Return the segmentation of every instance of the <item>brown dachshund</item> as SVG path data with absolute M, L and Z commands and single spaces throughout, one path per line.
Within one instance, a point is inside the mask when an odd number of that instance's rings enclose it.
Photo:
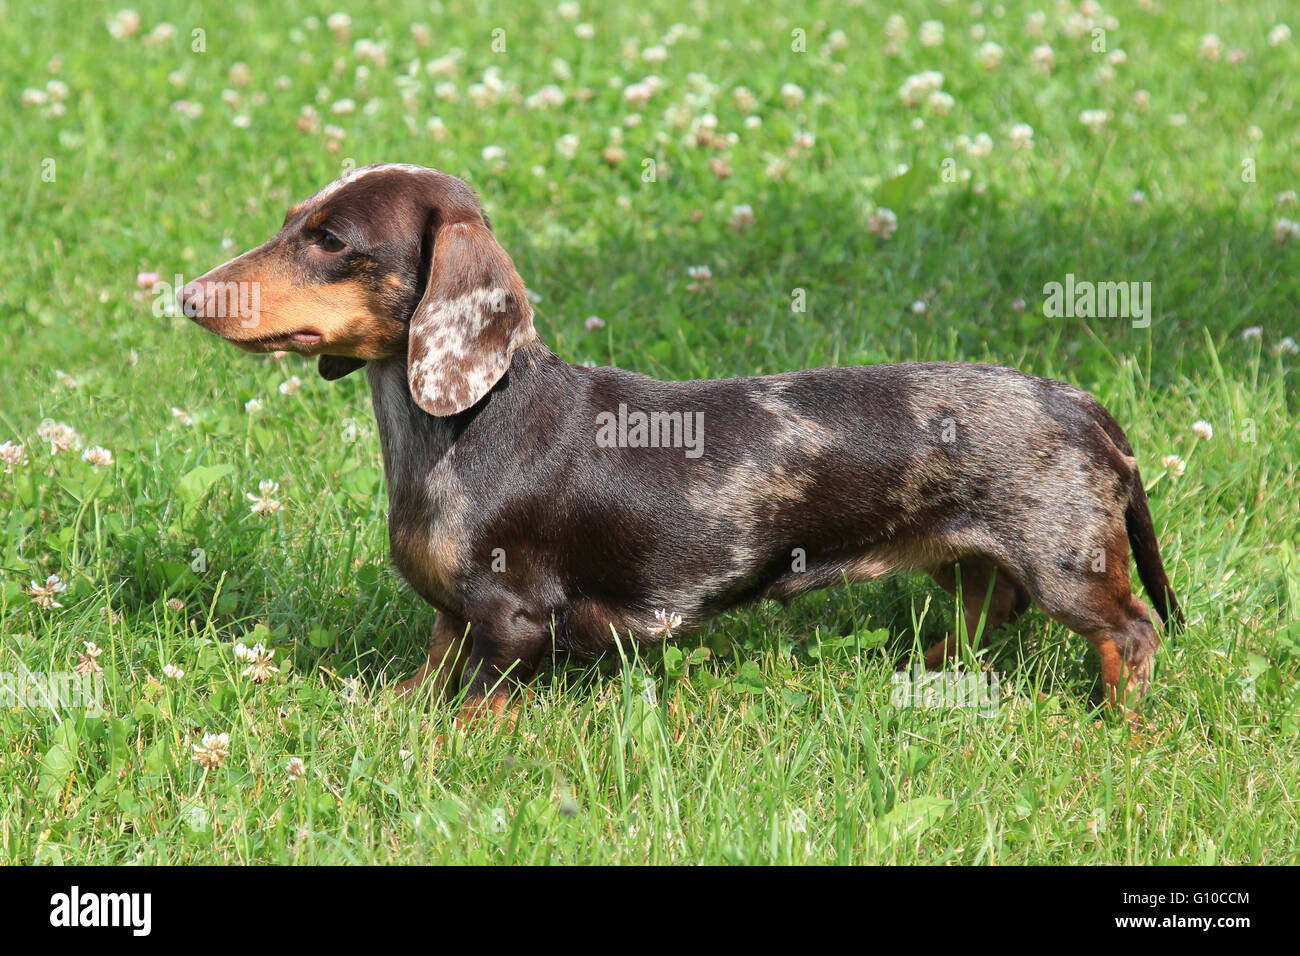
M 576 367 L 561 360 L 537 338 L 525 286 L 466 184 L 434 169 L 380 164 L 352 172 L 290 209 L 277 235 L 188 285 L 178 294 L 186 315 L 248 351 L 288 350 L 318 357 L 320 375 L 332 380 L 366 366 L 386 469 L 391 547 L 396 568 L 438 613 L 428 661 L 404 689 L 431 678 L 448 694 L 464 688 L 468 708 L 502 710 L 513 684 L 531 679 L 553 648 L 593 655 L 613 646 L 615 634 L 649 642 L 692 629 L 726 608 L 901 571 L 924 571 L 962 598 L 968 633 L 997 628 L 1035 601 L 1046 614 L 1096 645 L 1110 702 L 1135 700 L 1147 687 L 1158 639 L 1146 606 L 1130 590 L 1129 551 L 1161 620 L 1183 622 L 1168 582 L 1135 458 L 1120 426 L 1092 396 L 1068 385 L 989 364 L 921 363 L 824 369 L 728 380 L 662 382 L 620 369 Z M 954 634 L 928 650 L 926 664 L 936 668 L 958 650 Z

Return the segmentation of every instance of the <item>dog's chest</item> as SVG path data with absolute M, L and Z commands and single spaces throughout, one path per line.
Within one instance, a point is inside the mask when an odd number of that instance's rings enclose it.
M 437 526 L 414 527 L 394 524 L 390 519 L 390 544 L 393 564 L 402 576 L 421 597 L 438 609 L 456 613 L 460 611 L 457 582 L 461 560 L 456 540 Z
M 462 530 L 467 501 L 456 472 L 456 456 L 449 423 L 421 413 L 411 402 L 405 379 L 404 361 L 388 360 L 372 363 L 368 371 L 383 453 L 389 504 L 388 524 L 392 561 L 398 571 L 419 595 L 440 610 L 460 612 L 457 582 L 463 565 Z

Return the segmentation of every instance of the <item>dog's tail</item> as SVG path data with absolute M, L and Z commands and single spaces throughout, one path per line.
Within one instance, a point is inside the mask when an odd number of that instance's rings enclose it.
M 1171 587 L 1161 557 L 1152 518 L 1140 473 L 1134 466 L 1129 502 L 1125 511 L 1126 529 L 1140 580 L 1148 594 L 1156 611 L 1166 627 L 1182 630 L 1185 625 L 1185 618 Z
M 1165 627 L 1182 630 L 1185 625 L 1184 614 L 1174 594 L 1163 564 L 1152 518 L 1142 479 L 1127 438 L 1119 424 L 1098 402 L 1094 406 L 1101 411 L 1097 421 L 1114 445 L 1126 458 L 1131 468 L 1129 499 L 1125 511 L 1126 531 L 1139 577 L 1156 611 Z

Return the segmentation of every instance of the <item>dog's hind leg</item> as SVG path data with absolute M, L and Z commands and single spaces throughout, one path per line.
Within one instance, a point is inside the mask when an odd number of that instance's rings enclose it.
M 1108 703 L 1131 710 L 1146 691 L 1150 681 L 1153 658 L 1159 644 L 1159 639 L 1146 604 L 1131 592 L 1129 564 L 1129 544 L 1125 530 L 1121 526 L 1109 538 L 1105 548 L 1090 552 L 1091 558 L 1072 570 L 1065 570 L 1061 564 L 1049 563 L 1036 568 L 1032 597 L 1048 616 L 1088 639 L 1097 650 L 1101 659 L 1101 675 Z
M 1029 595 L 1009 573 L 987 558 L 972 556 L 929 571 L 936 582 L 951 594 L 957 596 L 959 580 L 966 634 L 973 642 L 979 633 L 981 641 L 991 632 L 1023 612 L 1029 603 Z M 938 669 L 959 654 L 959 632 L 955 630 L 945 638 L 932 645 L 925 653 L 925 664 L 928 669 Z

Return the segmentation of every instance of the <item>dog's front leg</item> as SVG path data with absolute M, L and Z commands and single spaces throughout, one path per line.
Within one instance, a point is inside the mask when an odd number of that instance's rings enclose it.
M 466 694 L 460 717 L 462 723 L 469 723 L 494 714 L 498 723 L 513 723 L 517 715 L 518 692 L 537 675 L 551 641 L 548 618 L 520 606 L 512 600 L 500 600 L 484 613 L 471 615 L 469 651 L 462 682 Z
M 439 611 L 437 617 L 427 659 L 415 676 L 401 683 L 398 688 L 398 696 L 406 696 L 417 690 L 427 681 L 431 682 L 433 697 L 439 699 L 454 696 L 461 686 L 461 676 L 466 663 L 467 651 L 466 623 L 453 615 Z

